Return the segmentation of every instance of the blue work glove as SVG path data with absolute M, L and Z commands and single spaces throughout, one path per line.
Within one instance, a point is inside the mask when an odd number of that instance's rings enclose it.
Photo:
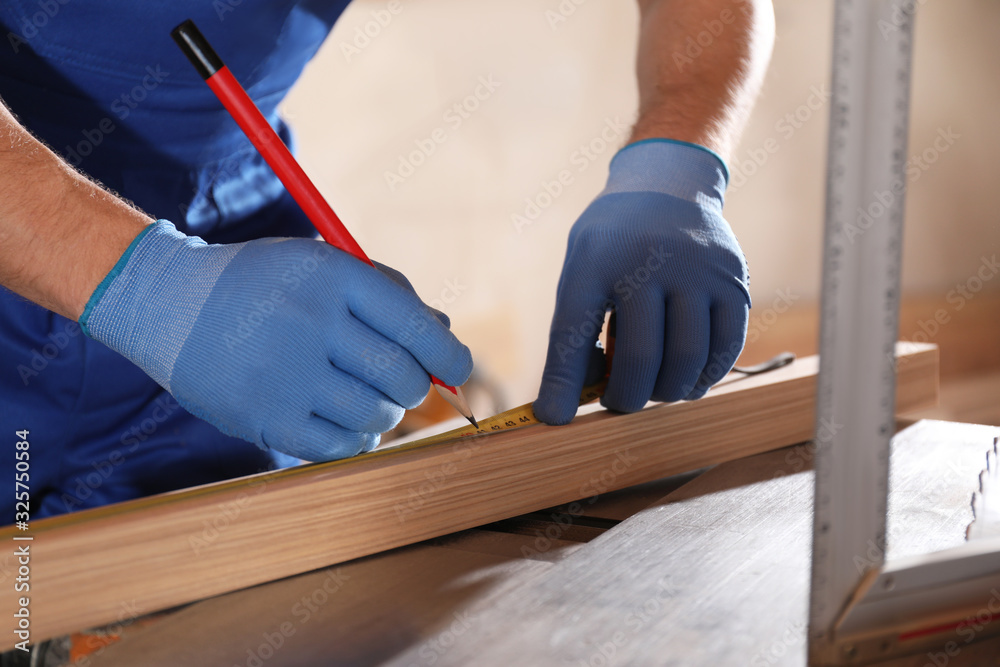
M 207 245 L 201 239 L 180 234 L 169 222 L 161 221 L 143 231 L 92 295 L 80 320 L 84 332 L 130 359 L 170 392 L 184 408 L 230 435 L 311 461 L 338 459 L 373 449 L 382 433 L 399 423 L 405 410 L 421 403 L 429 388 L 428 371 L 451 385 L 463 384 L 473 368 L 470 352 L 414 293 L 400 273 L 388 275 L 323 242 L 306 239 L 265 239 L 232 245 Z
M 699 398 L 731 369 L 744 345 L 750 304 L 748 271 L 741 248 L 721 212 L 728 171 L 718 155 L 700 146 L 669 140 L 645 140 L 626 147 L 612 159 L 607 186 L 571 228 L 563 271 L 559 281 L 545 369 L 533 412 L 548 424 L 566 424 L 575 416 L 582 387 L 599 379 L 604 373 L 603 351 L 595 345 L 607 310 L 616 309 L 617 329 L 615 353 L 602 405 L 620 412 L 639 411 L 649 400 L 668 401 Z

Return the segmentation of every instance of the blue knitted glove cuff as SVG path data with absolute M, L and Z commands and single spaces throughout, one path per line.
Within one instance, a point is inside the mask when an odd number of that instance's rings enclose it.
M 219 275 L 244 244 L 220 246 L 219 251 L 205 255 L 207 262 L 193 266 L 192 250 L 207 245 L 202 239 L 181 234 L 169 221 L 161 219 L 141 232 L 91 296 L 80 319 L 80 326 L 86 334 L 127 357 L 168 391 L 175 361 Z
M 611 161 L 609 178 L 606 186 L 599 196 L 616 193 L 637 192 L 657 192 L 722 210 L 724 192 L 728 181 L 728 170 L 722 158 L 709 149 L 695 144 L 668 139 L 648 139 L 631 144 L 620 150 Z

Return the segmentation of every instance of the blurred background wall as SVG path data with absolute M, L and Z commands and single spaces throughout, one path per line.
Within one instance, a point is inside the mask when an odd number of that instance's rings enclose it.
M 451 315 L 454 331 L 471 347 L 479 369 L 503 388 L 507 406 L 533 400 L 543 365 L 549 321 L 569 227 L 602 187 L 610 158 L 624 141 L 638 106 L 633 67 L 639 13 L 634 2 L 597 0 L 435 0 L 413 1 L 355 0 L 282 108 L 297 132 L 301 160 L 371 256 L 406 273 L 424 299 Z M 942 343 L 944 367 L 966 375 L 1000 369 L 1000 279 L 991 258 L 1000 253 L 1000 227 L 994 199 L 1000 147 L 1000 3 L 990 0 L 918 0 L 904 271 L 906 299 L 900 337 Z M 815 301 L 819 291 L 832 0 L 775 0 L 777 43 L 763 92 L 731 166 L 726 215 L 744 246 L 751 269 L 754 306 L 748 357 L 790 347 L 804 353 L 815 350 Z M 551 184 L 565 168 L 573 180 L 561 189 Z M 1000 406 L 1000 383 L 986 387 Z M 973 296 L 959 308 L 958 288 Z

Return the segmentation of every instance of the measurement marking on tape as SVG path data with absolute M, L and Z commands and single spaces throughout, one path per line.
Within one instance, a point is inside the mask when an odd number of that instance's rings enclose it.
M 481 427 L 477 429 L 470 424 L 450 431 L 418 440 L 405 443 L 399 446 L 427 445 L 465 437 L 480 436 L 526 427 L 542 423 L 534 414 L 531 403 L 516 407 L 479 421 Z M 750 367 L 734 367 L 733 371 L 717 385 L 727 384 L 743 377 L 765 373 L 789 364 L 795 360 L 795 355 L 789 352 L 783 352 L 764 362 Z M 579 405 L 585 405 L 603 396 L 607 383 L 607 377 L 599 382 L 585 387 L 581 393 Z

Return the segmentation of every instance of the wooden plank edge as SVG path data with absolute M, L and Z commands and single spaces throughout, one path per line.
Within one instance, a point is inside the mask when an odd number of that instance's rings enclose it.
M 423 447 L 403 447 L 330 464 L 303 466 L 301 470 L 252 477 L 136 501 L 35 523 L 31 593 L 33 641 L 120 619 L 123 607 L 146 613 L 409 544 L 519 514 L 808 440 L 813 430 L 816 362 L 815 356 L 769 374 L 722 386 L 699 401 L 655 406 L 627 416 L 600 412 L 584 415 L 565 427 L 539 427 Z M 937 349 L 932 346 L 909 344 L 901 353 L 897 407 L 901 412 L 925 406 L 936 394 Z M 2 592 L 3 610 L 13 613 L 17 598 L 11 585 Z M 14 637 L 5 633 L 3 648 L 13 646 Z M 10 540 L 14 531 L 8 526 L 1 534 Z

